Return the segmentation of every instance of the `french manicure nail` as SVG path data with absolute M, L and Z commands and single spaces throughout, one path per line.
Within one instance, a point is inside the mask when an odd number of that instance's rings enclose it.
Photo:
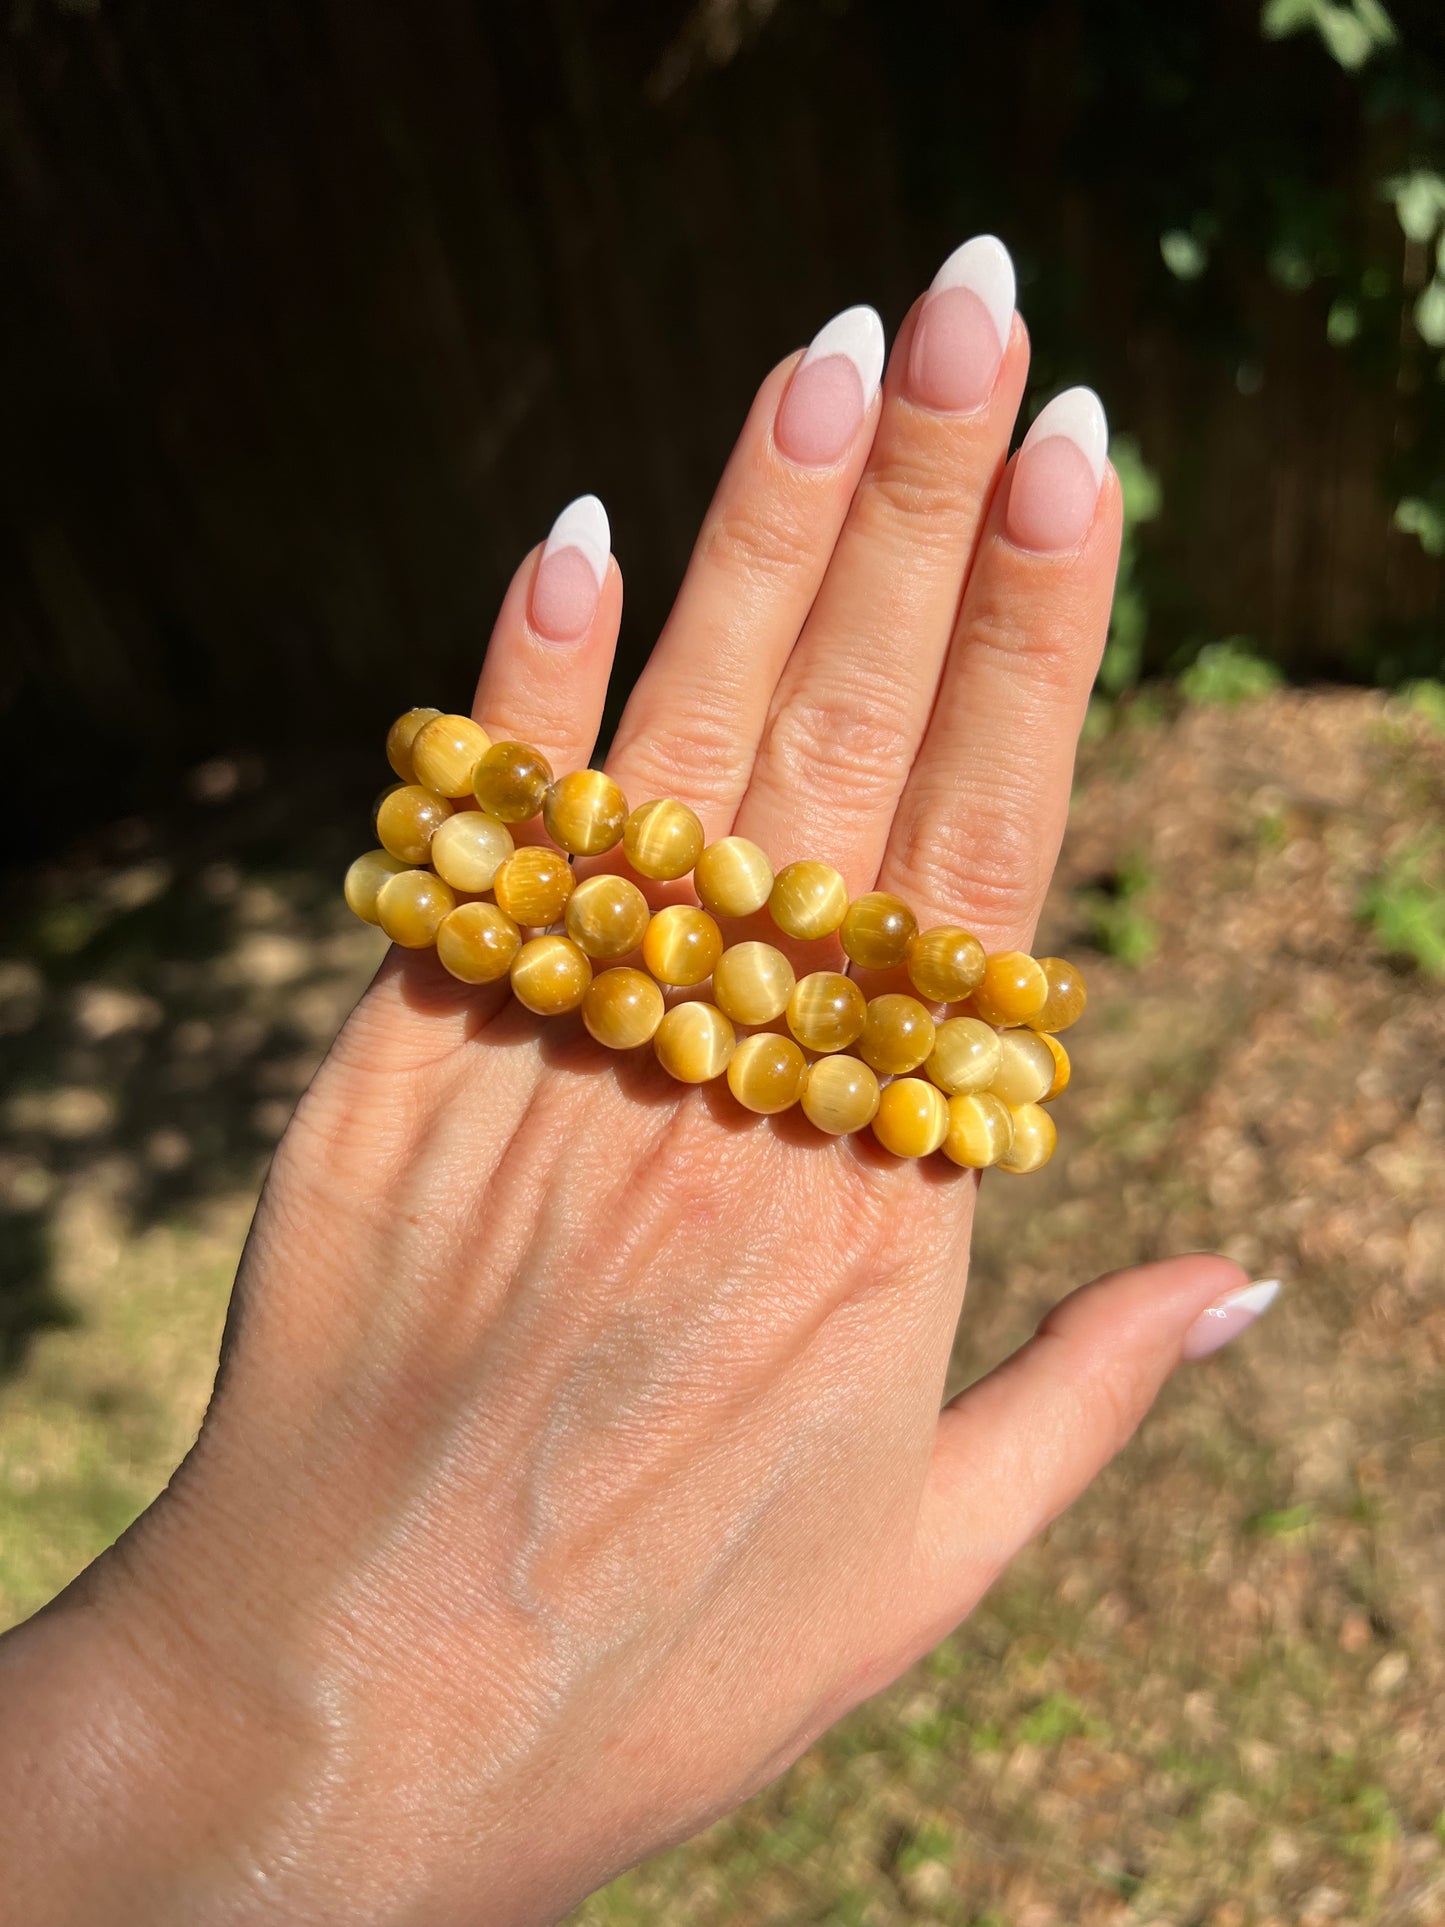
M 1108 428 L 1103 404 L 1091 388 L 1074 387 L 1051 399 L 1030 427 L 1016 461 L 1007 505 L 1006 528 L 1011 541 L 1030 550 L 1059 552 L 1079 545 L 1092 521 L 1107 458 Z
M 543 640 L 558 643 L 573 642 L 585 633 L 595 613 L 610 557 L 610 526 L 602 501 L 590 494 L 576 499 L 557 516 L 543 549 L 531 590 L 531 624 Z
M 882 321 L 873 308 L 863 305 L 849 308 L 829 322 L 815 337 L 793 375 L 777 415 L 774 432 L 777 445 L 791 460 L 807 466 L 826 466 L 838 461 L 850 446 L 879 389 L 886 354 Z
M 1184 1341 L 1183 1356 L 1191 1360 L 1203 1359 L 1221 1348 L 1264 1313 L 1274 1301 L 1280 1291 L 1280 1280 L 1264 1280 L 1238 1288 L 1204 1311 L 1189 1328 Z
M 992 391 L 1009 337 L 1016 298 L 1015 272 L 1008 251 L 995 236 L 985 235 L 970 239 L 952 253 L 935 276 L 916 321 L 910 353 L 908 386 L 912 395 L 929 407 L 944 412 L 967 412 L 982 406 Z

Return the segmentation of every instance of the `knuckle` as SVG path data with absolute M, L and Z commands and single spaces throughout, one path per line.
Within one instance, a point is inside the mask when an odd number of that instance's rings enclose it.
M 964 645 L 970 650 L 1001 663 L 1011 677 L 1026 680 L 1030 690 L 1052 695 L 1072 695 L 1083 681 L 1091 680 L 1095 667 L 1094 654 L 1073 623 L 1055 619 L 1021 620 L 1019 602 L 993 594 L 987 584 L 983 584 L 967 613 Z
M 782 786 L 821 788 L 865 811 L 894 803 L 912 761 L 912 732 L 873 694 L 863 694 L 840 682 L 830 689 L 810 692 L 784 704 L 769 727 L 765 757 L 771 777 Z
M 920 903 L 936 905 L 944 915 L 959 915 L 988 932 L 1013 932 L 1030 923 L 1047 886 L 1048 867 L 1033 815 L 1016 802 L 1001 798 L 964 804 L 957 795 L 931 806 L 924 797 L 902 829 L 899 859 L 907 893 Z
M 645 715 L 619 755 L 619 777 L 633 802 L 646 800 L 643 794 L 675 796 L 698 803 L 733 802 L 746 780 L 750 757 L 734 723 L 709 711 L 700 698 L 669 713 L 667 720 Z
M 893 540 L 898 540 L 898 524 L 907 523 L 909 545 L 955 551 L 959 540 L 960 491 L 957 477 L 920 455 L 899 452 L 880 459 L 869 473 L 858 500 L 857 515 Z
M 744 582 L 772 586 L 782 579 L 811 569 L 816 563 L 816 546 L 812 535 L 781 509 L 777 499 L 747 491 L 726 506 L 710 524 L 703 540 L 701 560 L 709 570 L 719 570 Z

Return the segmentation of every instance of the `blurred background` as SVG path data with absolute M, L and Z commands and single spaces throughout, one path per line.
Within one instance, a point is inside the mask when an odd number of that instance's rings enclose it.
M 1060 1158 L 1026 1187 L 987 1183 L 957 1385 L 1013 1347 L 1064 1289 L 1108 1265 L 1204 1245 L 1287 1282 L 1267 1327 L 1172 1388 L 1131 1452 L 949 1642 L 736 1817 L 589 1901 L 578 1923 L 1247 1927 L 1445 1921 L 1445 246 L 1445 14 L 1379 0 L 973 0 L 348 1 L 10 0 L 0 31 L 1 714 L 15 815 L 0 923 L 0 1625 L 41 1605 L 162 1487 L 203 1413 L 228 1287 L 269 1146 L 379 952 L 338 903 L 341 868 L 365 844 L 386 722 L 413 701 L 464 709 L 502 586 L 563 503 L 586 489 L 607 501 L 628 593 L 615 712 L 664 615 L 712 484 L 760 376 L 846 303 L 872 300 L 891 329 L 959 240 L 994 230 L 1012 249 L 1034 352 L 1030 408 L 1075 379 L 1103 393 L 1129 512 L 1123 575 L 1045 939 L 1083 959 L 1093 987 Z

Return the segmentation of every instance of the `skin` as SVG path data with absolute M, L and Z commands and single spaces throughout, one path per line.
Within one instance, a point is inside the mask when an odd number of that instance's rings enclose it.
M 1192 1257 L 1108 1276 L 1062 1302 L 1023 1351 L 939 1413 L 965 1283 L 976 1179 L 951 1167 L 890 1161 L 864 1140 L 822 1140 L 796 1118 L 750 1119 L 718 1087 L 680 1089 L 645 1052 L 610 1058 L 571 1021 L 533 1020 L 498 988 L 467 990 L 424 954 L 392 953 L 338 1039 L 278 1150 L 237 1280 L 215 1396 L 197 1445 L 158 1504 L 53 1606 L 0 1644 L 0 1851 L 17 1920 L 55 1924 L 544 1923 L 625 1866 L 700 1828 L 779 1774 L 832 1722 L 931 1648 L 1127 1439 L 1176 1363 L 1194 1318 L 1243 1279 L 1225 1260 Z M 1007 446 L 1025 381 L 1028 340 L 1017 318 L 988 401 L 967 414 L 929 408 L 908 391 L 913 311 L 894 346 L 884 389 L 836 465 L 790 462 L 772 432 L 797 356 L 764 382 L 704 523 L 676 607 L 627 706 L 608 767 L 632 799 L 680 796 L 713 838 L 737 829 L 782 862 L 822 855 L 859 891 L 896 890 L 928 923 L 964 922 L 993 950 L 1028 945 L 1064 826 L 1075 743 L 1105 632 L 1121 526 L 1118 482 L 1108 470 L 1086 536 L 1066 553 L 1045 553 L 1010 538 Z M 537 743 L 560 772 L 587 762 L 599 725 L 623 596 L 614 562 L 588 628 L 564 647 L 543 640 L 529 618 L 539 550 L 524 561 L 504 601 L 473 706 L 491 734 Z

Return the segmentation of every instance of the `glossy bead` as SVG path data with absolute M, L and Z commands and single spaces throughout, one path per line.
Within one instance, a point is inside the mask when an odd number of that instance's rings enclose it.
M 868 1001 L 864 1026 L 857 1043 L 858 1054 L 878 1075 L 901 1076 L 915 1070 L 926 1061 L 934 1045 L 935 1023 L 931 1014 L 917 999 L 901 993 L 884 993 Z
M 720 1009 L 737 1024 L 756 1025 L 772 1022 L 785 1011 L 796 982 L 793 966 L 780 950 L 761 941 L 748 941 L 727 947 L 713 968 L 713 996 Z
M 558 779 L 545 794 L 542 811 L 545 828 L 556 844 L 574 855 L 599 855 L 614 847 L 621 838 L 628 813 L 627 801 L 619 786 L 599 770 L 582 769 Z
M 493 903 L 471 902 L 459 905 L 443 919 L 436 936 L 437 955 L 445 968 L 462 982 L 478 985 L 494 982 L 506 977 L 523 941 L 517 924 Z
M 673 904 L 657 912 L 649 921 L 642 945 L 644 963 L 658 981 L 671 986 L 692 987 L 708 979 L 723 951 L 723 939 L 718 924 L 707 912 L 687 904 Z
M 365 853 L 354 860 L 347 870 L 343 886 L 345 901 L 354 914 L 367 923 L 375 925 L 379 922 L 376 899 L 381 886 L 392 876 L 408 867 L 384 849 L 376 849 Z
M 927 1062 L 927 1075 L 941 1089 L 950 1095 L 988 1090 L 1001 1067 L 1002 1051 L 998 1033 L 977 1018 L 957 1017 L 948 1020 L 938 1026 L 934 1048 Z
M 556 923 L 562 916 L 573 890 L 573 872 L 565 856 L 559 851 L 542 846 L 524 846 L 518 849 L 499 866 L 492 885 L 498 905 L 521 926 L 544 927 Z
M 1057 1130 L 1051 1115 L 1035 1102 L 1012 1108 L 1013 1136 L 1010 1148 L 995 1161 L 999 1169 L 1015 1174 L 1026 1174 L 1041 1168 L 1053 1155 L 1057 1141 Z
M 900 1158 L 928 1157 L 942 1145 L 949 1129 L 948 1099 L 936 1085 L 918 1077 L 903 1077 L 890 1082 L 881 1092 L 877 1111 L 872 1122 L 873 1135 L 884 1148 Z
M 768 906 L 774 922 L 785 934 L 798 939 L 813 940 L 824 937 L 839 929 L 848 910 L 848 897 L 842 876 L 825 863 L 803 860 L 786 865 L 776 876 L 768 900 Z
M 402 782 L 408 784 L 416 781 L 412 752 L 414 741 L 421 728 L 442 713 L 434 707 L 414 707 L 402 713 L 392 724 L 387 734 L 385 748 L 388 762 Z
M 745 838 L 729 836 L 707 845 L 695 863 L 693 881 L 700 903 L 715 916 L 741 918 L 758 912 L 768 900 L 774 881 L 771 865 L 765 854 L 756 844 Z
M 999 1065 L 988 1087 L 1011 1108 L 1037 1103 L 1052 1084 L 1055 1074 L 1055 1061 L 1044 1039 L 1029 1029 L 1004 1031 L 999 1038 L 1000 1050 Z
M 936 1004 L 957 1002 L 970 995 L 983 976 L 986 965 L 986 953 L 978 939 L 959 926 L 934 926 L 916 935 L 908 946 L 907 963 L 910 979 L 923 998 Z
M 870 1068 L 855 1057 L 840 1054 L 822 1057 L 810 1066 L 804 1082 L 800 1101 L 805 1114 L 817 1128 L 831 1135 L 842 1135 L 860 1130 L 871 1122 L 878 1109 L 880 1094 L 877 1080 Z
M 675 1005 L 663 1018 L 653 1039 L 656 1056 L 667 1072 L 677 1080 L 691 1084 L 705 1083 L 725 1072 L 735 1049 L 736 1039 L 732 1024 L 716 1006 L 701 1002 L 688 1002 Z
M 1067 1089 L 1071 1076 L 1071 1063 L 1067 1052 L 1062 1044 L 1051 1033 L 1041 1033 L 1043 1042 L 1049 1047 L 1055 1065 L 1054 1078 L 1038 1102 L 1047 1103 L 1052 1101 Z
M 607 969 L 595 977 L 587 991 L 582 1006 L 583 1023 L 595 1040 L 612 1050 L 633 1049 L 653 1039 L 666 1010 L 663 994 L 656 982 L 642 970 L 626 967 Z
M 436 829 L 453 814 L 450 802 L 432 790 L 414 784 L 400 786 L 382 799 L 377 811 L 376 832 L 380 842 L 390 854 L 407 864 L 418 865 L 428 861 L 431 840 Z
M 530 820 L 540 812 L 546 794 L 555 779 L 549 760 L 532 746 L 512 741 L 492 743 L 476 764 L 472 778 L 472 792 L 480 808 L 498 821 L 508 824 Z
M 388 797 L 405 786 L 402 782 L 398 781 L 388 785 L 379 792 L 374 799 L 371 809 L 370 817 L 373 833 L 376 833 L 378 819 L 381 807 Z
M 748 1111 L 769 1116 L 786 1110 L 799 1100 L 809 1066 L 801 1048 L 790 1038 L 775 1033 L 759 1032 L 740 1040 L 727 1067 L 727 1079 L 733 1095 Z
M 538 1015 L 555 1016 L 575 1010 L 582 1004 L 592 980 L 591 964 L 583 952 L 569 939 L 558 934 L 546 934 L 524 942 L 512 961 L 510 973 L 513 993 L 524 1006 Z
M 988 1023 L 1000 1026 L 1027 1024 L 1042 1012 L 1048 995 L 1048 981 L 1039 962 L 1023 951 L 994 953 L 988 957 L 983 978 L 972 994 L 977 1014 Z
M 1048 992 L 1043 1008 L 1028 1022 L 1037 1030 L 1051 1033 L 1070 1027 L 1082 1016 L 1087 1002 L 1086 986 L 1081 973 L 1066 959 L 1046 957 L 1038 960 L 1048 985 Z
M 861 967 L 872 969 L 892 968 L 904 962 L 908 947 L 918 928 L 916 916 L 903 900 L 887 892 L 875 891 L 856 898 L 849 905 L 840 930 L 840 940 L 847 956 Z
M 412 759 L 417 781 L 449 798 L 472 795 L 473 773 L 477 763 L 491 744 L 485 731 L 469 717 L 456 714 L 435 716 L 421 727 L 412 744 Z
M 416 949 L 429 947 L 434 943 L 440 923 L 456 906 L 456 896 L 446 883 L 425 869 L 404 869 L 384 882 L 377 894 L 377 921 L 388 938 L 404 947 Z
M 576 885 L 566 905 L 566 934 L 593 959 L 611 961 L 627 955 L 639 947 L 651 916 L 650 907 L 639 887 L 628 879 L 612 875 L 595 875 Z
M 792 1033 L 805 1048 L 813 1051 L 830 1052 L 844 1049 L 861 1035 L 866 1020 L 867 1008 L 866 1000 L 856 983 L 838 972 L 818 970 L 798 980 L 787 1004 L 787 1022 Z
M 624 850 L 636 873 L 653 880 L 669 881 L 679 879 L 692 870 L 704 847 L 704 833 L 697 815 L 683 803 L 672 799 L 658 799 L 640 805 L 627 817 L 623 833 Z
M 430 862 L 436 873 L 458 890 L 479 894 L 492 888 L 498 868 L 513 852 L 513 840 L 506 826 L 477 808 L 455 813 L 439 826 L 431 839 Z
M 948 1100 L 949 1126 L 942 1148 L 945 1156 L 961 1167 L 979 1169 L 991 1166 L 1007 1152 L 1013 1141 L 1014 1128 L 1012 1115 L 1003 1101 L 989 1092 L 957 1094 Z

